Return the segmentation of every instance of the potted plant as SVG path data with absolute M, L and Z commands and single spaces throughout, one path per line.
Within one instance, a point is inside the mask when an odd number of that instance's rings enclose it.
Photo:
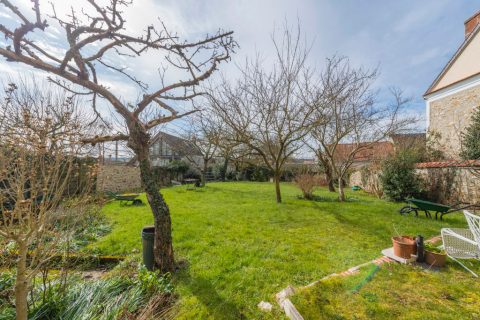
M 400 257 L 404 259 L 410 259 L 412 255 L 416 254 L 417 247 L 416 245 L 415 238 L 410 236 L 406 236 L 405 235 L 401 236 L 398 236 L 392 237 L 393 246 L 394 254 L 395 256 Z
M 444 250 L 439 248 L 438 246 L 432 243 L 426 243 L 425 246 L 425 262 L 432 266 L 438 267 L 442 267 L 445 265 L 446 261 L 446 254 Z

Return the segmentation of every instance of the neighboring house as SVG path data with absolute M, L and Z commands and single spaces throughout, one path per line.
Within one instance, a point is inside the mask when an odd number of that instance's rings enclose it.
M 424 95 L 426 102 L 427 126 L 427 134 L 440 133 L 440 138 L 437 148 L 444 152 L 447 158 L 453 159 L 458 158 L 461 148 L 461 133 L 469 124 L 472 111 L 480 105 L 480 11 L 465 21 L 465 39 L 456 52 L 447 64 L 433 82 Z
M 160 167 L 166 166 L 171 162 L 175 160 L 184 160 L 188 162 L 194 161 L 197 162 L 203 162 L 202 155 L 195 145 L 189 141 L 169 134 L 164 132 L 159 132 L 152 140 L 150 148 L 150 157 L 153 166 Z
M 375 161 L 380 161 L 385 159 L 394 152 L 394 146 L 392 142 L 388 141 L 383 141 L 379 142 L 369 143 L 364 143 L 364 145 L 368 145 L 367 147 L 359 151 L 355 154 L 351 168 L 356 169 L 363 167 Z M 350 153 L 356 148 L 356 144 L 338 144 L 334 155 L 334 159 L 340 163 L 349 156 Z
M 318 164 L 318 160 L 311 158 L 291 158 L 286 161 L 285 165 L 285 169 L 288 170 L 293 170 L 297 171 L 302 172 L 302 170 L 308 170 L 309 173 L 318 173 L 320 169 Z
M 426 144 L 426 133 L 410 133 L 406 134 L 392 134 L 387 141 L 383 141 L 371 143 L 363 143 L 369 146 L 361 150 L 354 156 L 352 167 L 354 169 L 363 167 L 371 163 L 384 160 L 389 156 L 398 151 L 408 149 L 415 149 L 420 150 L 425 148 Z M 335 158 L 339 163 L 349 155 L 356 146 L 356 144 L 338 144 L 335 154 Z
M 409 133 L 407 134 L 394 134 L 390 135 L 390 140 L 393 144 L 395 152 L 402 150 L 408 149 L 423 150 L 426 148 L 426 133 Z

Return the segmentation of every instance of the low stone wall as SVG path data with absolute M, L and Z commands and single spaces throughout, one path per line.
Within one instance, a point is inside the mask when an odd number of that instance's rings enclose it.
M 138 167 L 129 166 L 123 165 L 101 165 L 99 168 L 97 178 L 97 186 L 96 184 L 97 191 L 102 192 L 108 191 L 117 192 L 122 192 L 135 190 L 141 188 L 140 171 Z
M 362 182 L 362 174 L 360 170 L 359 170 L 352 172 L 349 178 L 349 185 L 351 186 L 355 186 L 353 185 L 361 186 L 362 188 L 366 188 L 365 187 Z
M 380 182 L 379 178 L 380 172 L 380 168 L 379 164 L 374 164 L 369 166 L 365 166 L 356 170 L 356 171 L 352 172 L 349 178 L 349 184 L 352 186 L 356 185 L 362 187 L 365 191 L 370 193 L 374 195 L 380 199 L 383 195 L 383 189 Z

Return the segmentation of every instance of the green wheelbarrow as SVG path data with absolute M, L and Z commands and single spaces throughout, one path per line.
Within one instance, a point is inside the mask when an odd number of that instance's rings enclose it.
M 405 215 L 413 212 L 417 218 L 418 216 L 418 212 L 423 211 L 428 218 L 432 218 L 432 213 L 435 213 L 435 219 L 438 219 L 438 215 L 440 216 L 440 220 L 443 220 L 443 215 L 471 208 L 476 208 L 479 206 L 466 203 L 460 203 L 453 205 L 446 205 L 418 199 L 412 198 L 404 200 L 409 204 L 400 209 L 400 214 Z
M 113 192 L 111 192 L 107 191 L 106 194 L 111 198 L 120 202 L 120 205 L 123 205 L 125 203 L 131 202 L 132 205 L 141 205 L 143 204 L 141 199 L 138 199 L 139 195 L 140 194 L 120 194 Z

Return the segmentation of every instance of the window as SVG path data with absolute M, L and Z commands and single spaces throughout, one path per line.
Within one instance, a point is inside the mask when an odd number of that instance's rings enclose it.
M 171 148 L 167 145 L 169 144 L 164 143 L 164 154 L 167 156 L 171 156 L 172 152 L 171 153 Z
M 159 143 L 157 141 L 154 145 L 153 152 L 154 155 L 159 155 L 160 153 L 159 147 L 160 147 Z

